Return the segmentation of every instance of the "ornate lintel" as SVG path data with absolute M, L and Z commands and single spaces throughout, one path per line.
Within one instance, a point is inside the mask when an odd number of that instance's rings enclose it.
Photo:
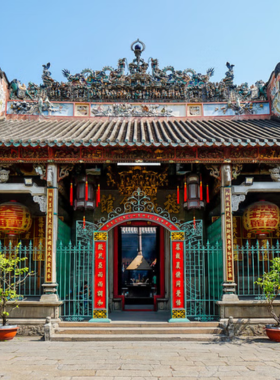
M 59 169 L 58 182 L 65 178 L 65 177 L 69 176 L 70 172 L 73 170 L 74 166 L 74 164 L 67 164 L 65 165 L 61 165 Z
M 47 200 L 45 195 L 40 195 L 42 196 L 35 196 L 33 197 L 33 201 L 39 204 L 40 210 L 42 212 L 46 212 L 47 208 Z
M 219 181 L 221 180 L 220 169 L 220 165 L 206 165 L 206 169 L 209 170 L 210 170 L 210 176 L 211 176 L 219 180 Z
M 236 165 L 232 165 L 232 179 L 235 179 L 240 175 L 243 168 L 243 165 L 241 164 L 234 164 Z
M 232 211 L 238 211 L 239 207 L 239 204 L 245 200 L 245 195 L 243 194 L 241 195 L 232 195 Z
M 33 166 L 35 171 L 39 176 L 40 174 L 40 179 L 45 180 L 46 178 L 46 165 L 44 164 L 34 164 Z
M 277 166 L 271 169 L 269 169 L 270 174 L 271 178 L 274 182 L 280 182 L 280 165 L 275 165 Z
M 0 183 L 6 183 L 9 179 L 9 175 L 10 171 L 8 170 L 6 170 L 0 167 Z

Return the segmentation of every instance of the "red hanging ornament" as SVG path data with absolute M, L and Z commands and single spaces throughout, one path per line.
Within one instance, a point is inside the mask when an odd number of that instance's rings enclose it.
M 88 201 L 88 181 L 86 176 L 85 189 L 85 200 Z
M 83 216 L 83 229 L 85 229 L 86 223 L 85 216 Z
M 96 194 L 96 206 L 97 208 L 100 202 L 100 186 L 98 183 L 98 188 Z
M 202 181 L 202 177 L 200 174 L 200 201 L 203 201 L 203 188 Z
M 206 188 L 206 202 L 209 203 L 210 202 L 209 199 L 209 187 L 207 183 Z
M 98 184 L 98 203 L 100 203 L 100 198 L 101 200 L 100 195 L 100 184 Z
M 194 215 L 193 218 L 193 228 L 196 229 L 196 219 Z
M 70 205 L 73 206 L 73 184 L 71 181 L 70 186 Z
M 177 204 L 180 204 L 180 197 L 179 186 L 177 186 Z
M 185 181 L 184 186 L 184 202 L 187 202 L 188 198 L 187 191 L 187 185 Z

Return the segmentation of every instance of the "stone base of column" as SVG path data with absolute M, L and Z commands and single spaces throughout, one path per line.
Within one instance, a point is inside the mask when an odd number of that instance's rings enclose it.
M 40 301 L 45 302 L 58 302 L 59 300 L 59 298 L 57 294 L 57 290 L 58 284 L 56 283 L 52 283 L 54 284 L 44 284 L 42 285 L 44 294 L 41 295 Z
M 223 293 L 224 293 L 222 297 L 222 301 L 238 301 L 239 299 L 236 293 L 236 288 L 237 284 L 235 283 L 229 282 L 231 283 L 223 283 Z

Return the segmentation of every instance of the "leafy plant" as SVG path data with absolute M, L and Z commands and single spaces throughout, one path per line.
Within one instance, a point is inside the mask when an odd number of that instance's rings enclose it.
M 14 301 L 14 306 L 18 308 L 17 301 L 20 297 L 20 296 L 17 292 L 19 285 L 25 281 L 28 276 L 32 275 L 33 272 L 29 272 L 29 267 L 21 267 L 21 263 L 28 259 L 26 257 L 20 258 L 17 256 L 19 244 L 16 250 L 8 257 L 0 252 L 0 313 L 2 320 L 2 324 L 3 326 L 7 325 L 9 314 L 7 311 L 7 305 L 8 301 Z
M 271 270 L 267 273 L 265 272 L 262 277 L 258 279 L 255 283 L 261 287 L 265 295 L 266 299 L 268 303 L 268 309 L 270 313 L 276 322 L 276 327 L 280 327 L 280 314 L 278 317 L 274 309 L 273 303 L 276 298 L 280 293 L 280 258 L 274 258 L 271 262 Z

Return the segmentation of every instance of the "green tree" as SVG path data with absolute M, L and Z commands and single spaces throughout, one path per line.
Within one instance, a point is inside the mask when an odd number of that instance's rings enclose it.
M 258 279 L 255 283 L 261 287 L 265 295 L 266 299 L 268 303 L 268 309 L 273 318 L 275 319 L 277 328 L 280 324 L 280 315 L 277 315 L 274 309 L 273 304 L 274 301 L 280 292 L 280 258 L 274 258 L 271 262 L 271 270 L 267 273 L 265 272 L 262 277 Z
M 18 308 L 17 301 L 21 296 L 17 292 L 19 285 L 25 281 L 28 276 L 32 275 L 33 272 L 29 272 L 29 267 L 21 267 L 21 262 L 27 261 L 26 257 L 21 258 L 17 257 L 18 249 L 17 249 L 10 254 L 8 258 L 0 252 L 0 313 L 2 320 L 3 326 L 7 325 L 9 314 L 7 311 L 7 305 L 8 301 L 13 301 L 14 306 Z

